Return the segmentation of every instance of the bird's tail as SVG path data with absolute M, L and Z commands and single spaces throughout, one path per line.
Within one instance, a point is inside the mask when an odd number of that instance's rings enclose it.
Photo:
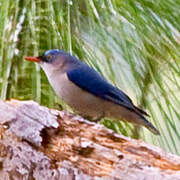
M 135 113 L 140 117 L 138 119 L 141 121 L 138 123 L 144 126 L 154 134 L 156 135 L 160 135 L 160 132 L 147 120 L 144 116 L 144 115 L 149 116 L 146 112 L 135 106 L 134 105 L 134 109 Z
M 160 132 L 148 121 L 143 117 L 141 116 L 142 121 L 143 119 L 143 125 L 148 129 L 154 134 L 156 135 L 160 135 Z

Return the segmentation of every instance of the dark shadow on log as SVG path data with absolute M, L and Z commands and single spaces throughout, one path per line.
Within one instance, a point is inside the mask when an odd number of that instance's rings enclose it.
M 84 180 L 92 179 L 137 180 L 180 180 L 180 157 L 164 152 L 160 148 L 150 145 L 138 140 L 134 140 L 114 133 L 101 125 L 87 121 L 78 116 L 66 112 L 54 110 L 43 107 L 32 101 L 24 101 L 10 100 L 12 101 L 0 102 L 0 179 L 4 180 L 9 179 L 20 179 L 27 180 L 31 179 L 42 180 L 71 180 L 75 179 Z

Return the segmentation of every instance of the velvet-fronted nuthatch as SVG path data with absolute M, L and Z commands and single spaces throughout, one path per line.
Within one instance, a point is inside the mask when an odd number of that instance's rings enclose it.
M 122 91 L 116 87 L 107 82 L 100 74 L 86 64 L 79 60 L 75 57 L 61 50 L 53 49 L 55 50 L 49 50 L 45 52 L 40 56 L 36 57 L 25 57 L 25 59 L 29 61 L 33 61 L 39 63 L 41 67 L 44 71 L 51 85 L 56 93 L 61 99 L 75 110 L 81 115 L 85 117 L 88 117 L 95 121 L 99 120 L 104 117 L 107 117 L 120 120 L 125 120 L 132 123 L 136 125 L 142 125 L 149 129 L 153 133 L 157 135 L 160 133 L 144 116 L 148 115 L 145 111 L 135 106 L 130 98 Z

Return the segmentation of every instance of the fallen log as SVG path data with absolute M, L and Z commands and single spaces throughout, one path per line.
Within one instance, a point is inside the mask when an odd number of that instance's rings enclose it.
M 31 179 L 40 180 L 58 180 L 71 180 L 75 179 L 82 180 L 95 179 L 100 180 L 109 180 L 180 180 L 180 157 L 165 152 L 159 148 L 145 143 L 139 140 L 135 140 L 119 135 L 97 123 L 90 122 L 78 116 L 67 112 L 50 109 L 43 107 L 32 101 L 22 101 L 13 100 L 9 101 L 0 101 L 0 179 L 4 180 L 9 179 L 27 180 Z

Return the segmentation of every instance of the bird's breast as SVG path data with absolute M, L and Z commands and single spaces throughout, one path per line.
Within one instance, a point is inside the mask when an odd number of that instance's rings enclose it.
M 104 100 L 100 99 L 100 98 L 95 96 L 88 92 L 83 90 L 69 80 L 65 72 L 60 74 L 52 74 L 52 76 L 48 78 L 51 85 L 55 91 L 56 93 L 61 99 L 75 110 L 79 112 L 82 115 L 89 116 L 94 118 L 97 117 L 97 118 L 103 116 L 104 112 Z

